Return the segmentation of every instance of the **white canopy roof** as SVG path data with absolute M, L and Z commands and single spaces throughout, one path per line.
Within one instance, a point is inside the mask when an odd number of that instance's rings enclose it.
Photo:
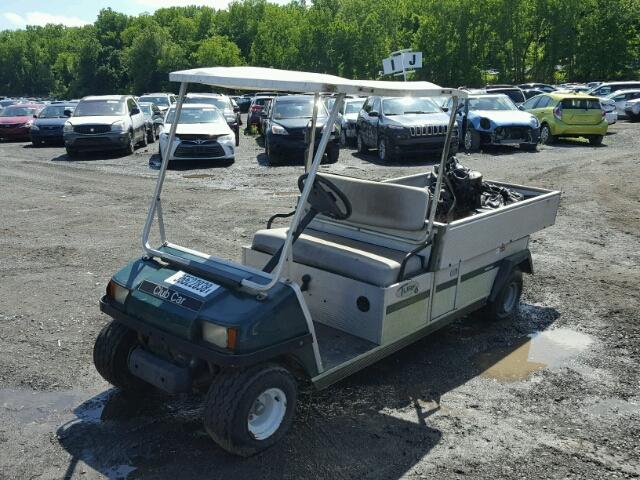
M 444 88 L 429 82 L 405 82 L 358 80 L 345 79 L 334 75 L 256 67 L 210 67 L 173 72 L 169 75 L 171 81 L 203 84 L 233 89 L 240 89 L 258 91 L 281 91 L 305 93 L 310 92 L 330 92 L 364 96 L 373 95 L 396 96 L 451 96 L 466 97 L 467 93 L 461 90 Z

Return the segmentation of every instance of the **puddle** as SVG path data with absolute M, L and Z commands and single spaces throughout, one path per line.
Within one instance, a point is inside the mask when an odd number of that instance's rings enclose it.
M 593 343 L 593 339 L 588 335 L 569 329 L 561 328 L 552 330 L 535 333 L 521 339 L 510 347 L 504 347 L 480 353 L 474 358 L 474 362 L 483 370 L 481 376 L 504 381 L 515 381 L 525 379 L 532 373 L 547 368 L 557 368 L 565 365 L 575 356 L 586 349 Z
M 186 174 L 188 175 L 183 175 L 183 178 L 192 179 L 197 179 L 214 178 L 214 175 L 210 174 Z

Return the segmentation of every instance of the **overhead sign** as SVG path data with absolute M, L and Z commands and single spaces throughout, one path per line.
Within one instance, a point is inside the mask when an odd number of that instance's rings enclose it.
M 413 52 L 404 50 L 406 51 L 393 52 L 390 58 L 383 59 L 383 74 L 388 75 L 402 73 L 408 70 L 414 70 L 412 69 L 422 68 L 422 52 Z

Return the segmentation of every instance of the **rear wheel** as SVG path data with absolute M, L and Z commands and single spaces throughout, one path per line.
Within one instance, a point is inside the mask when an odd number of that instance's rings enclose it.
M 294 378 L 286 368 L 275 364 L 267 364 L 255 366 L 245 370 L 235 370 L 223 371 L 215 377 L 209 389 L 204 405 L 203 420 L 206 430 L 216 443 L 224 449 L 236 455 L 250 456 L 271 446 L 283 437 L 293 422 L 297 397 L 297 386 Z
M 516 315 L 518 311 L 523 287 L 522 272 L 516 268 L 511 273 L 508 279 L 498 293 L 494 301 L 488 303 L 479 312 L 484 319 L 489 320 L 495 320 L 500 321 L 513 319 Z
M 111 321 L 100 332 L 94 345 L 93 360 L 97 371 L 106 381 L 126 392 L 140 393 L 150 389 L 151 385 L 136 377 L 129 371 L 128 362 L 129 356 L 132 350 L 139 346 L 136 332 L 117 322 Z
M 598 146 L 602 144 L 603 139 L 603 135 L 592 135 L 588 137 L 589 143 L 594 146 Z
M 552 135 L 551 129 L 549 125 L 545 123 L 543 123 L 540 130 L 540 143 L 543 144 L 550 145 L 554 143 L 556 138 Z

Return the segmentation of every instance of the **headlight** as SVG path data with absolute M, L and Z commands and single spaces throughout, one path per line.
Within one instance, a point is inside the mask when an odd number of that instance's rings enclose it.
M 235 328 L 231 328 L 218 325 L 207 322 L 204 322 L 202 326 L 202 339 L 218 347 L 233 350 L 235 349 L 236 345 L 237 332 Z
M 119 304 L 124 305 L 125 302 L 129 294 L 129 290 L 123 287 L 111 280 L 108 284 L 106 290 L 106 296 L 112 300 Z
M 226 134 L 219 137 L 218 137 L 217 141 L 220 143 L 235 143 L 235 135 L 231 134 Z
M 387 129 L 388 128 L 392 130 L 403 130 L 404 128 L 403 126 L 395 125 L 387 125 Z
M 479 122 L 479 126 L 483 129 L 487 130 L 490 129 L 491 125 L 490 121 L 488 118 L 484 117 L 482 118 L 481 118 Z
M 111 126 L 111 131 L 116 132 L 122 132 L 126 129 L 124 121 L 116 121 L 118 122 L 114 122 Z
M 538 127 L 539 123 L 537 118 L 536 117 L 532 117 L 530 121 L 532 126 L 534 127 Z
M 271 130 L 272 134 L 281 135 L 288 135 L 288 134 L 287 130 L 283 127 L 277 124 L 273 124 L 271 128 Z
M 39 131 L 39 127 L 38 126 L 34 124 L 34 125 L 31 126 L 31 131 Z
M 64 133 L 69 133 L 73 132 L 74 128 L 71 122 L 67 121 L 64 125 L 63 130 Z

